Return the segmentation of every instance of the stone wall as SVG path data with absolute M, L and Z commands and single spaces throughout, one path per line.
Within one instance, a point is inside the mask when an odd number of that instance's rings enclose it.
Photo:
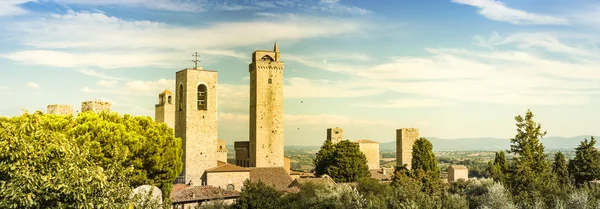
M 217 159 L 216 152 L 218 132 L 217 97 L 217 71 L 212 71 L 204 70 L 200 69 L 186 69 L 176 73 L 175 116 L 175 136 L 182 138 L 183 160 L 183 169 L 182 173 L 186 183 L 191 180 L 196 185 L 203 185 L 199 182 L 205 182 L 204 170 L 217 166 Z M 203 84 L 207 87 L 207 98 L 206 100 L 207 110 L 198 110 L 198 87 Z
M 241 191 L 242 186 L 243 188 L 243 183 L 245 180 L 250 178 L 250 172 L 248 171 L 234 171 L 232 172 L 208 172 L 207 175 L 207 185 L 210 185 L 214 187 L 226 189 L 229 184 L 233 184 L 236 191 Z
M 111 105 L 109 102 L 101 101 L 86 101 L 81 103 L 81 112 L 85 112 L 90 111 L 98 113 L 104 111 L 111 111 Z
M 171 92 L 167 90 L 166 90 L 159 94 L 159 103 L 155 105 L 155 121 L 158 122 L 163 122 L 167 124 L 170 128 L 174 129 L 175 123 L 175 99 Z
M 332 143 L 335 144 L 343 140 L 344 140 L 344 132 L 342 128 L 336 127 L 335 128 L 331 128 L 327 129 L 327 140 L 331 140 Z
M 234 141 L 234 146 L 236 158 L 236 165 L 242 167 L 250 167 L 250 163 L 249 159 L 250 154 L 249 153 L 249 141 L 236 141 L 235 143 Z
M 458 179 L 468 180 L 468 170 L 465 166 L 459 165 L 452 165 L 447 168 L 448 175 L 448 182 L 450 183 L 456 181 L 460 180 Z
M 415 128 L 403 128 L 401 129 L 397 129 L 396 134 L 396 153 L 397 157 L 396 158 L 397 166 L 401 166 L 407 163 L 407 168 L 409 169 L 411 168 L 412 152 L 412 148 L 415 142 L 419 137 L 419 130 Z
M 291 171 L 291 162 L 289 158 L 284 158 L 284 168 L 289 175 Z
M 357 140 L 356 142 L 359 146 L 360 151 L 366 156 L 367 160 L 367 164 L 370 170 L 377 169 L 379 169 L 379 162 L 380 158 L 379 151 L 379 143 L 374 141 L 366 140 Z
M 227 155 L 226 140 L 218 140 L 217 143 L 217 160 L 220 161 L 228 163 L 227 162 Z
M 250 78 L 250 122 L 249 126 L 250 146 L 250 167 L 283 167 L 284 159 L 284 123 L 283 116 L 284 112 L 283 91 L 283 77 L 284 63 L 280 61 L 278 50 L 268 51 L 258 50 L 253 53 L 253 58 L 252 62 L 249 66 Z
M 73 114 L 73 107 L 70 105 L 66 105 L 54 104 L 52 105 L 48 105 L 47 108 L 47 114 L 68 115 L 71 114 Z

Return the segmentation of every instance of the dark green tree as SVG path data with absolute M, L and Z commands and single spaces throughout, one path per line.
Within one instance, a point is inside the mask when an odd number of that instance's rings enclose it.
M 431 143 L 425 138 L 422 137 L 415 141 L 413 148 L 411 164 L 412 163 L 411 169 L 414 171 L 419 169 L 431 174 L 435 177 L 439 177 L 440 170 L 437 165 L 437 161 L 433 152 L 433 147 Z
M 333 165 L 333 154 L 335 150 L 335 147 L 329 139 L 324 142 L 322 146 L 316 155 L 315 160 L 314 158 L 313 162 L 315 166 L 315 174 L 318 175 L 322 175 L 327 173 L 327 168 Z
M 565 157 L 563 153 L 562 152 L 558 152 L 554 155 L 553 172 L 556 176 L 558 182 L 561 187 L 570 187 L 571 183 L 571 182 L 567 166 L 567 162 Z
M 231 208 L 238 209 L 276 209 L 281 207 L 281 198 L 282 194 L 273 188 L 267 185 L 260 181 L 253 183 L 249 181 L 251 180 L 246 180 L 242 189 L 240 195 L 235 204 L 232 205 Z
M 498 182 L 506 183 L 506 181 L 508 178 L 508 165 L 504 151 L 500 151 L 495 154 L 495 156 L 494 160 L 488 163 L 488 171 L 493 179 Z
M 548 185 L 551 181 L 551 167 L 549 162 L 546 158 L 547 156 L 544 152 L 544 147 L 540 140 L 547 134 L 541 130 L 541 124 L 537 123 L 533 120 L 534 115 L 528 109 L 524 118 L 520 115 L 515 117 L 517 129 L 517 133 L 515 137 L 511 139 L 511 148 L 510 152 L 517 155 L 513 158 L 514 167 L 511 167 L 509 185 L 511 191 L 517 200 L 529 203 L 533 203 L 541 198 L 545 192 L 549 192 Z
M 576 149 L 576 155 L 574 159 L 569 162 L 568 167 L 568 171 L 573 177 L 577 185 L 580 185 L 586 182 L 598 179 L 600 178 L 600 154 L 596 148 L 594 147 L 596 142 L 595 138 L 592 136 L 590 140 L 585 139 L 581 143 Z
M 368 168 L 366 156 L 361 152 L 357 143 L 354 143 L 347 140 L 339 141 L 335 146 L 334 151 L 332 155 L 331 165 L 327 168 L 326 173 L 333 179 L 337 182 L 341 183 L 350 182 L 354 182 L 361 178 L 371 176 Z

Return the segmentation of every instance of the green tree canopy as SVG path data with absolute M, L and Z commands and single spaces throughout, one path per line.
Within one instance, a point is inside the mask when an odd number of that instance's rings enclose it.
M 571 183 L 571 182 L 567 166 L 567 162 L 565 157 L 563 153 L 562 152 L 558 152 L 554 155 L 553 172 L 557 178 L 558 182 L 561 187 L 570 187 Z
M 491 175 L 491 176 L 495 181 L 505 183 L 508 178 L 508 165 L 504 151 L 500 151 L 495 154 L 495 156 L 494 160 L 488 163 L 488 171 Z
M 328 175 L 337 182 L 354 182 L 361 178 L 371 176 L 368 169 L 366 156 L 360 151 L 358 144 L 345 140 L 341 141 L 334 145 L 327 139 L 319 151 L 314 161 L 315 165 L 315 173 L 318 175 L 326 174 Z
M 330 139 L 325 140 L 325 141 L 320 149 L 316 155 L 315 160 L 314 158 L 313 162 L 315 166 L 315 174 L 318 175 L 322 175 L 327 173 L 327 168 L 333 165 L 333 155 L 335 148 Z
M 280 201 L 282 194 L 273 188 L 267 185 L 260 181 L 253 183 L 247 179 L 244 184 L 239 197 L 236 202 L 231 208 L 238 209 L 276 209 L 281 207 L 281 201 Z
M 422 137 L 415 141 L 413 148 L 411 164 L 412 163 L 411 169 L 414 171 L 420 169 L 424 171 L 432 174 L 436 177 L 440 177 L 439 176 L 440 171 L 437 165 L 437 161 L 433 152 L 433 147 L 431 143 L 425 138 Z
M 596 148 L 594 147 L 596 142 L 595 138 L 592 136 L 590 140 L 585 139 L 581 143 L 576 149 L 576 155 L 574 159 L 569 162 L 568 168 L 569 172 L 574 178 L 576 184 L 580 185 L 591 180 L 595 180 L 600 178 L 600 154 Z

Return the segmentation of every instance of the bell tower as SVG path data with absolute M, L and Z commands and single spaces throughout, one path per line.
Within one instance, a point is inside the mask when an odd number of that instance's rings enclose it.
M 275 42 L 273 51 L 267 50 L 257 50 L 252 55 L 252 62 L 249 66 L 250 78 L 250 138 L 249 142 L 250 162 L 250 167 L 284 167 L 284 125 L 283 116 L 284 112 L 283 105 L 283 76 L 284 64 L 281 60 L 278 44 Z
M 155 105 L 155 121 L 158 122 L 163 122 L 167 124 L 170 128 L 174 129 L 175 119 L 175 110 L 174 97 L 171 91 L 170 91 L 166 89 L 164 91 L 159 94 L 159 100 L 158 104 Z

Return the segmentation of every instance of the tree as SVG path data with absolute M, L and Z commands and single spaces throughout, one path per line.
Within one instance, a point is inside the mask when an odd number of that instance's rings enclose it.
M 439 177 L 440 170 L 439 169 L 435 155 L 432 150 L 433 148 L 432 144 L 425 138 L 420 137 L 413 146 L 412 158 L 411 162 L 412 164 L 411 169 L 416 170 L 420 169 L 426 172 L 430 173 L 436 177 Z
M 74 139 L 66 134 L 64 130 L 74 126 L 72 116 L 45 115 L 39 111 L 32 114 L 25 113 L 20 116 L 9 118 L 0 118 L 0 189 L 0 208 L 123 208 L 128 206 L 132 191 L 126 177 L 128 173 L 133 171 L 129 168 L 123 168 L 114 164 L 106 164 L 103 169 L 92 160 L 89 147 L 78 145 Z M 114 155 L 121 156 L 121 152 Z
M 569 162 L 568 169 L 569 173 L 573 176 L 576 184 L 580 185 L 586 182 L 600 178 L 600 154 L 596 148 L 594 147 L 596 142 L 595 138 L 592 136 L 589 142 L 586 138 L 581 143 L 576 149 L 576 155 L 574 159 Z
M 326 173 L 333 179 L 337 182 L 341 183 L 350 182 L 354 182 L 361 178 L 371 176 L 368 168 L 366 156 L 360 151 L 358 144 L 351 142 L 347 140 L 339 141 L 335 146 L 331 161 L 329 161 L 333 163 L 327 168 Z
M 335 146 L 332 144 L 331 140 L 327 139 L 322 146 L 316 155 L 316 157 L 313 162 L 315 166 L 315 174 L 318 175 L 322 175 L 327 173 L 327 168 L 333 165 L 333 154 L 335 150 Z
M 508 162 L 507 164 L 505 153 L 502 151 L 495 153 L 495 157 L 494 160 L 488 163 L 488 171 L 493 179 L 497 182 L 499 182 L 506 183 L 508 173 Z
M 280 201 L 282 194 L 273 188 L 267 185 L 260 181 L 253 183 L 249 181 L 251 180 L 246 180 L 242 189 L 239 197 L 234 205 L 232 205 L 232 208 L 237 209 L 273 209 L 280 208 L 282 202 Z
M 551 169 L 550 164 L 546 159 L 546 154 L 544 154 L 544 146 L 540 141 L 547 133 L 541 131 L 541 124 L 537 123 L 533 120 L 533 113 L 528 109 L 524 118 L 520 115 L 515 117 L 517 129 L 517 133 L 515 137 L 511 139 L 511 148 L 510 152 L 518 155 L 513 158 L 514 165 L 510 170 L 510 178 L 509 183 L 511 191 L 519 201 L 521 200 L 532 203 L 544 195 L 541 195 L 548 190 L 548 184 L 551 183 Z
M 562 187 L 569 187 L 571 184 L 571 182 L 567 166 L 566 158 L 562 152 L 559 152 L 554 155 L 553 172 L 556 176 L 559 184 Z

